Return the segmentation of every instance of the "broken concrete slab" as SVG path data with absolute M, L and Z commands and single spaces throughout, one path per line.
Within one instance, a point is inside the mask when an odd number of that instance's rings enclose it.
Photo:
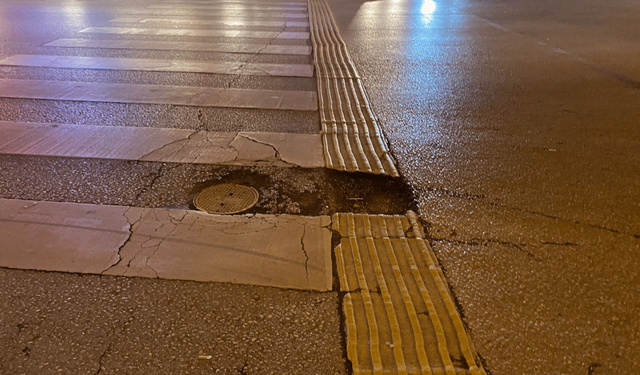
M 0 246 L 0 266 L 12 268 L 187 280 L 210 282 L 226 282 L 297 289 L 328 291 L 332 286 L 331 239 L 330 218 L 326 216 L 316 217 L 259 215 L 219 216 L 189 210 L 129 207 L 50 202 L 33 202 L 0 198 L 0 235 L 5 239 Z
M 183 129 L 152 128 L 51 124 L 0 121 L 0 154 L 10 154 L 130 160 L 206 164 L 233 165 L 269 165 L 283 167 L 297 166 L 307 168 L 319 168 L 324 166 L 321 136 L 316 134 L 229 132 L 212 132 Z

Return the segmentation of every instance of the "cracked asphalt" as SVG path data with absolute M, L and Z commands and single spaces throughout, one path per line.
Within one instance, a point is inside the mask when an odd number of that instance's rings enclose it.
M 166 226 L 151 229 L 159 238 L 137 238 L 133 229 L 137 218 L 126 217 L 121 245 L 107 255 L 102 276 L 0 268 L 0 374 L 317 374 L 349 374 L 339 292 L 314 292 L 209 282 L 191 282 L 159 279 L 163 272 L 152 263 L 165 239 L 177 226 L 173 217 Z M 216 183 L 235 183 L 253 186 L 261 193 L 259 201 L 249 214 L 320 216 L 340 211 L 403 214 L 409 209 L 416 209 L 412 191 L 403 180 L 362 174 L 346 174 L 325 169 L 283 168 L 278 148 L 274 147 L 274 158 L 252 167 L 202 165 L 79 158 L 0 155 L 0 198 L 150 208 L 193 209 L 194 194 Z M 99 34 L 78 32 L 89 27 L 108 26 L 111 18 L 146 12 L 155 1 L 86 1 L 63 3 L 3 1 L 0 5 L 0 60 L 18 54 L 234 62 L 242 64 L 237 73 L 248 64 L 313 64 L 311 55 L 239 54 L 211 52 L 129 49 L 46 47 L 42 45 L 60 38 L 215 43 L 310 46 L 309 40 Z M 321 128 L 318 112 L 225 108 L 0 98 L 0 121 L 186 129 L 196 131 L 318 134 Z M 0 79 L 60 81 L 302 91 L 316 91 L 316 79 L 244 75 L 44 68 L 1 66 Z M 296 266 L 308 283 L 318 279 L 318 250 L 309 241 L 317 241 L 318 229 L 304 225 L 286 233 L 294 233 L 294 251 L 301 241 Z M 209 25 L 150 22 L 144 27 L 207 29 Z M 308 27 L 266 27 L 242 26 L 243 30 L 310 32 Z M 148 278 L 105 275 L 124 271 Z M 141 27 L 134 23 L 112 23 L 118 27 Z M 237 30 L 238 26 L 215 26 L 220 29 Z M 248 140 L 263 143 L 247 135 Z M 226 18 L 243 21 L 232 15 Z
M 321 169 L 283 168 L 265 166 L 247 167 L 199 165 L 176 163 L 135 162 L 112 160 L 56 158 L 10 155 L 1 155 L 0 160 L 0 197 L 18 199 L 101 204 L 142 207 L 194 208 L 193 199 L 197 193 L 214 184 L 227 183 L 245 184 L 256 188 L 260 194 L 258 203 L 246 213 L 280 214 L 285 213 L 312 216 L 343 212 L 403 214 L 409 209 L 415 209 L 412 192 L 402 180 L 386 177 L 361 174 L 352 175 Z
M 408 1 L 342 2 L 330 0 L 331 8 L 388 138 L 402 173 L 415 192 L 430 242 L 446 272 L 480 355 L 493 375 L 536 374 L 640 374 L 640 257 L 640 134 L 638 130 L 640 73 L 637 62 L 640 10 L 637 2 L 625 0 L 615 2 L 562 0 L 558 1 Z
M 309 292 L 244 285 L 19 270 L 0 268 L 0 374 L 337 374 L 347 374 L 338 292 Z M 193 195 L 214 183 L 233 182 L 253 185 L 261 191 L 261 199 L 252 213 L 316 215 L 353 204 L 351 187 L 373 192 L 369 181 L 318 169 L 259 167 L 250 168 L 110 160 L 0 155 L 0 194 L 1 198 L 155 208 L 162 207 L 193 209 Z M 152 1 L 55 3 L 6 1 L 0 3 L 0 60 L 17 54 L 217 61 L 278 64 L 312 64 L 311 56 L 221 53 L 184 51 L 46 47 L 42 44 L 61 38 L 70 38 L 217 43 L 309 46 L 308 40 L 107 35 L 78 33 L 84 28 L 104 25 L 117 16 L 144 13 Z M 317 111 L 288 111 L 110 103 L 97 103 L 1 98 L 0 119 L 4 121 L 190 129 L 196 131 L 242 131 L 317 134 L 320 128 Z M 0 79 L 11 79 L 166 85 L 252 89 L 315 91 L 315 79 L 237 75 L 10 67 L 0 67 Z M 410 202 L 410 192 L 403 187 L 395 200 L 374 194 L 361 206 L 402 211 Z M 154 239 L 142 244 L 139 254 L 129 254 L 128 262 L 146 261 L 146 271 L 158 274 L 149 261 L 162 240 Z M 308 27 L 248 27 L 244 30 L 308 32 Z M 301 258 L 307 257 L 304 272 L 310 273 L 305 242 L 306 228 L 301 229 Z M 156 22 L 147 26 L 161 28 L 188 28 L 184 25 Z M 377 181 L 381 185 L 404 186 L 384 178 Z M 125 258 L 118 251 L 112 270 Z M 118 27 L 133 27 L 137 25 L 118 23 Z M 135 238 L 128 237 L 119 250 Z M 232 31 L 239 27 L 219 26 Z M 201 24 L 192 28 L 208 28 Z
M 231 167 L 109 160 L 0 155 L 0 198 L 190 209 L 195 193 L 218 182 L 254 185 L 262 197 L 248 213 L 322 215 L 340 212 L 403 214 L 409 209 L 418 211 L 487 371 L 493 375 L 532 374 L 640 374 L 640 288 L 638 251 L 640 247 L 640 169 L 638 37 L 640 9 L 634 0 L 509 1 L 390 0 L 341 2 L 330 0 L 331 7 L 403 177 L 398 179 L 315 169 L 257 167 Z M 0 374 L 114 373 L 203 374 L 348 374 L 351 370 L 346 360 L 339 294 L 295 291 L 253 286 L 0 269 Z M 17 54 L 230 61 L 228 62 L 310 64 L 312 57 L 177 51 L 43 47 L 44 43 L 60 38 L 310 45 L 304 40 L 182 37 L 178 36 L 79 34 L 86 27 L 103 26 L 117 16 L 143 13 L 151 1 L 57 3 L 7 0 L 0 4 L 0 59 Z M 50 123 L 171 128 L 233 132 L 243 131 L 317 134 L 321 126 L 317 112 L 59 101 L 0 98 L 0 120 Z M 74 69 L 0 67 L 0 78 L 314 91 L 316 79 Z M 307 32 L 308 28 L 275 26 L 271 31 Z M 158 28 L 185 28 L 173 23 L 154 23 Z

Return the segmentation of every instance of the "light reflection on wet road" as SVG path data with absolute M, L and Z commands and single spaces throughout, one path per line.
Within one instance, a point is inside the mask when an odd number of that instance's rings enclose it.
M 640 117 L 637 37 L 640 33 L 640 7 L 630 0 L 612 4 L 595 1 L 525 2 L 415 1 L 385 0 L 347 3 L 330 0 L 332 9 L 405 177 L 418 193 L 422 214 L 430 224 L 432 242 L 462 305 L 476 344 L 493 374 L 562 374 L 566 373 L 623 374 L 640 372 L 639 352 L 640 278 L 638 274 L 640 242 L 640 135 L 637 124 Z

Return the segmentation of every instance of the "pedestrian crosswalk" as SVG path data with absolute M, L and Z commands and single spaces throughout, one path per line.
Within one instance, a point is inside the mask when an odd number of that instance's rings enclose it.
M 382 133 L 368 104 L 366 94 L 325 2 L 222 0 L 189 0 L 185 1 L 166 1 L 144 7 L 127 8 L 127 13 L 77 30 L 74 34 L 44 42 L 39 50 L 49 52 L 44 54 L 15 54 L 0 60 L 0 66 L 33 73 L 0 78 L 0 98 L 74 102 L 229 108 L 241 110 L 276 110 L 285 113 L 319 111 L 321 116 L 311 115 L 323 140 L 325 165 L 329 168 L 353 172 L 358 171 L 396 176 L 397 172 Z M 209 84 L 199 83 L 195 75 L 207 75 Z M 65 69 L 52 80 L 51 69 Z M 309 81 L 300 81 L 315 76 L 318 82 L 311 87 Z M 188 57 L 175 58 L 178 52 L 188 53 Z M 115 6 L 115 15 L 126 8 Z M 158 126 L 170 128 L 174 125 L 169 122 Z M 277 81 L 278 77 L 287 77 L 287 83 Z M 105 74 L 86 71 L 109 71 Z M 127 72 L 140 72 L 136 76 Z
M 44 68 L 148 72 L 213 74 L 218 75 L 284 77 L 313 77 L 314 69 L 310 59 L 311 48 L 309 41 L 307 6 L 304 2 L 285 3 L 225 2 L 205 2 L 196 1 L 148 5 L 140 17 L 112 19 L 107 25 L 98 25 L 79 30 L 75 37 L 52 40 L 42 46 L 50 48 L 51 55 L 12 55 L 0 61 L 0 65 L 33 69 Z M 314 91 L 287 91 L 270 89 L 268 83 L 256 88 L 175 86 L 163 84 L 150 84 L 49 81 L 30 79 L 4 79 L 0 78 L 0 97 L 26 99 L 191 106 L 296 111 L 317 111 L 317 99 Z M 195 60 L 164 58 L 157 54 L 152 58 L 122 57 L 121 50 L 133 52 L 152 51 L 188 51 L 196 53 L 213 52 L 244 56 L 230 61 L 211 61 L 205 57 Z M 138 23 L 161 23 L 167 20 L 174 22 L 179 27 L 117 27 L 108 25 L 119 22 Z M 287 56 L 307 56 L 307 64 L 293 64 L 279 63 Z M 282 55 L 277 63 L 262 62 L 254 63 L 254 55 L 262 55 L 267 62 L 273 56 Z M 172 15 L 177 8 L 179 12 L 194 10 L 199 19 L 186 15 L 176 18 Z M 63 47 L 75 48 L 74 56 L 60 55 L 57 49 Z M 172 37 L 190 38 L 192 41 L 174 41 Z M 291 40 L 293 43 L 279 44 L 277 40 Z M 272 16 L 278 20 L 264 20 L 265 15 Z M 210 11 L 214 18 L 202 19 Z M 156 40 L 148 40 L 145 36 L 155 36 Z M 229 38 L 240 40 L 229 44 Z M 292 26 L 297 31 L 287 31 Z M 99 34 L 107 37 L 93 38 Z M 252 30 L 244 29 L 249 24 Z M 153 18 L 156 14 L 162 18 Z
M 134 16 L 119 17 L 86 27 L 0 60 L 0 100 L 12 100 L 19 106 L 26 101 L 54 103 L 107 103 L 154 106 L 160 114 L 172 107 L 189 107 L 197 111 L 196 120 L 179 129 L 159 115 L 154 128 L 134 124 L 56 123 L 45 113 L 39 114 L 38 123 L 0 118 L 0 155 L 49 159 L 73 158 L 84 160 L 143 162 L 163 167 L 164 163 L 230 166 L 257 166 L 319 168 L 324 166 L 321 137 L 317 131 L 312 134 L 285 133 L 266 128 L 251 132 L 241 131 L 257 112 L 281 113 L 275 118 L 284 118 L 294 111 L 317 121 L 318 101 L 315 88 L 306 3 L 239 2 L 235 1 L 166 3 L 135 10 Z M 330 234 L 326 228 L 313 229 L 311 223 L 323 221 L 313 217 L 305 224 L 297 218 L 220 219 L 188 210 L 188 202 L 176 202 L 180 212 L 167 209 L 100 205 L 87 202 L 82 206 L 73 201 L 49 203 L 46 194 L 40 202 L 26 203 L 22 200 L 0 200 L 0 205 L 10 206 L 27 215 L 48 206 L 30 226 L 11 214 L 0 225 L 0 233 L 12 233 L 17 245 L 0 250 L 0 266 L 72 272 L 101 273 L 131 253 L 131 258 L 104 274 L 249 283 L 285 287 L 327 290 L 331 285 Z M 282 269 L 270 277 L 245 267 L 272 255 L 274 248 L 255 246 L 268 240 L 273 242 L 282 256 L 275 261 Z M 221 119 L 212 111 L 207 119 L 202 109 L 234 109 L 234 123 L 227 126 L 237 131 L 209 131 L 207 122 L 214 128 Z M 131 268 L 141 257 L 139 251 L 156 242 L 165 242 L 171 254 L 163 258 L 161 247 L 157 247 L 137 271 Z M 258 225 L 257 237 L 250 239 L 251 234 L 228 234 L 229 245 L 220 242 L 230 227 L 251 225 Z M 47 246 L 22 240 L 45 227 L 52 236 Z M 155 220 L 163 216 L 162 227 L 181 221 L 182 228 L 159 237 Z M 140 222 L 122 216 L 135 211 L 149 216 L 149 235 Z M 195 221 L 204 225 L 206 234 L 220 226 L 224 232 L 195 237 L 192 228 Z M 38 263 L 42 257 L 66 261 L 57 265 Z M 288 236 L 287 224 L 300 231 L 299 236 Z M 166 79 L 177 75 L 182 85 L 168 84 Z M 193 277 L 197 262 L 204 276 Z M 109 71 L 96 81 L 96 71 Z M 292 264 L 296 264 L 296 275 L 286 269 Z M 192 259 L 177 267 L 176 259 Z M 287 249 L 280 247 L 285 238 L 291 246 Z M 105 267 L 99 270 L 92 266 L 105 261 Z M 222 257 L 214 261 L 210 256 L 212 251 Z M 88 212 L 100 213 L 93 222 Z M 72 228 L 59 221 L 79 223 Z M 317 243 L 317 252 L 310 251 L 312 242 Z M 103 113 L 100 117 L 108 119 L 111 114 Z M 273 229 L 269 219 L 280 229 Z M 73 234 L 79 231 L 89 237 Z M 194 223 L 185 222 L 191 216 Z
M 248 110 L 264 110 L 318 112 L 320 116 L 309 114 L 323 139 L 325 165 L 329 168 L 352 172 L 398 175 L 383 134 L 370 107 L 362 84 L 325 2 L 222 0 L 190 0 L 186 1 L 166 1 L 144 7 L 126 8 L 128 13 L 76 30 L 75 34 L 44 42 L 37 51 L 46 50 L 47 54 L 15 54 L 0 60 L 0 65 L 9 69 L 19 68 L 28 79 L 0 76 L 0 98 L 77 102 L 183 106 Z M 65 80 L 41 80 L 53 76 L 50 69 L 64 69 L 59 75 Z M 316 85 L 302 80 L 316 76 Z M 87 72 L 108 70 L 108 74 Z M 172 128 L 172 122 L 158 126 Z M 189 56 L 176 58 L 181 51 Z M 199 83 L 207 75 L 208 84 Z

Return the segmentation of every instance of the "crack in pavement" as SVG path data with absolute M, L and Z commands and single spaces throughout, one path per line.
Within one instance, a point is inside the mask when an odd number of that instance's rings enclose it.
M 571 247 L 580 246 L 580 245 L 575 243 L 569 242 L 560 243 L 558 242 L 550 242 L 544 241 L 540 243 L 544 245 L 562 246 Z
M 104 368 L 102 363 L 104 359 L 107 354 L 111 349 L 113 344 L 113 341 L 111 341 L 105 350 L 101 355 L 98 360 L 98 369 L 95 374 L 97 375 L 101 373 L 102 369 Z M 115 327 L 114 330 L 113 335 L 115 335 Z
M 212 138 L 215 134 L 205 131 L 201 131 L 198 133 L 204 133 L 205 139 L 206 142 L 210 144 L 212 148 L 225 148 L 219 146 L 215 144 Z M 206 146 L 203 146 L 198 154 L 189 161 L 189 163 L 196 163 L 199 158 L 208 150 Z M 236 150 L 236 155 L 234 159 L 238 157 L 237 156 L 238 152 Z
M 178 153 L 188 144 L 190 140 L 194 135 L 198 133 L 198 132 L 199 131 L 195 130 L 185 138 L 181 138 L 167 143 L 141 156 L 138 160 L 143 161 L 145 161 L 149 156 L 150 155 L 154 153 L 159 152 L 164 149 L 172 146 L 177 143 L 181 142 L 185 142 L 184 143 L 179 149 L 174 152 L 173 151 L 173 155 Z
M 103 361 L 107 354 L 111 349 L 113 345 L 116 333 L 117 326 L 116 328 L 114 325 L 111 335 L 112 338 L 104 352 L 102 353 L 98 359 L 98 369 L 95 374 L 97 375 L 101 373 L 104 367 L 103 366 Z M 126 324 L 126 322 L 122 328 L 123 331 Z
M 301 247 L 301 251 L 302 251 L 306 259 L 305 260 L 305 268 L 306 278 L 308 282 L 309 280 L 309 272 L 308 267 L 309 257 L 305 247 L 304 241 L 306 236 L 306 231 L 307 227 L 306 223 L 304 224 L 303 225 L 303 233 L 300 240 Z
M 276 36 L 275 36 L 265 44 L 265 46 L 261 48 L 253 54 L 248 57 L 236 70 L 238 72 L 235 76 L 229 83 L 224 86 L 230 89 L 234 83 L 238 81 L 243 75 L 243 72 L 250 63 L 257 58 L 262 51 L 263 51 L 275 41 L 281 33 L 285 31 L 287 27 L 285 23 L 281 30 L 277 32 Z
M 131 239 L 133 234 L 133 230 L 134 226 L 142 220 L 142 214 L 138 219 L 133 222 L 131 222 L 127 214 L 133 207 L 129 207 L 128 209 L 124 211 L 123 216 L 126 220 L 128 225 L 128 235 L 124 242 L 120 245 L 117 251 L 118 259 L 115 263 L 111 265 L 100 273 L 103 274 L 112 268 L 117 266 L 122 260 L 121 252 L 125 246 L 129 243 Z
M 181 217 L 173 216 L 171 211 L 166 212 L 169 218 L 169 223 L 163 223 L 160 219 L 156 210 L 152 209 L 156 222 L 161 223 L 161 225 L 153 230 L 156 235 L 164 226 L 171 224 L 175 227 L 165 236 L 147 236 L 147 238 L 144 242 L 140 243 L 140 250 L 135 253 L 129 260 L 126 265 L 126 269 L 130 269 L 132 262 L 136 260 L 139 254 L 140 254 L 147 249 L 154 247 L 156 248 L 151 255 L 147 257 L 145 266 L 152 270 L 156 275 L 158 275 L 157 271 L 148 264 L 150 258 L 151 258 L 156 254 L 164 240 L 175 232 L 178 226 L 187 215 L 189 211 L 184 211 Z M 128 225 L 128 236 L 119 248 L 117 252 L 118 260 L 100 273 L 104 274 L 121 263 L 123 259 L 121 252 L 130 242 L 133 235 L 134 227 L 143 220 L 144 212 L 134 221 L 132 223 L 127 215 L 133 207 L 129 207 L 124 213 L 123 216 L 127 219 Z M 160 239 L 160 242 L 151 246 L 144 246 L 151 241 Z
M 178 163 L 171 163 L 172 165 L 163 162 L 155 173 L 151 173 L 143 178 L 150 177 L 155 174 L 153 178 L 150 183 L 143 187 L 138 193 L 134 199 L 134 202 L 138 202 L 143 194 L 152 189 L 156 182 L 166 173 L 170 171 L 179 167 L 181 165 Z
M 429 193 L 436 193 L 453 197 L 458 198 L 470 200 L 472 201 L 477 200 L 485 199 L 487 197 L 484 195 L 472 194 L 465 192 L 458 192 L 450 190 L 445 188 L 429 187 L 421 188 L 419 190 L 423 190 Z
M 247 134 L 240 134 L 239 132 L 238 136 L 246 139 L 253 142 L 270 147 L 274 150 L 274 155 L 276 159 L 277 160 L 290 165 L 296 165 L 294 164 L 286 161 L 282 158 L 281 154 L 277 148 L 273 145 L 266 142 L 262 141 L 252 138 Z M 270 162 L 267 160 L 263 160 L 261 161 Z M 262 160 L 258 160 L 256 161 L 260 161 Z
M 172 151 L 172 155 L 176 155 L 180 153 L 183 149 L 189 145 L 193 137 L 205 131 L 201 129 L 204 124 L 203 121 L 196 129 L 185 138 L 178 139 L 162 146 L 154 150 L 153 150 L 139 158 L 140 161 L 144 161 L 152 154 L 158 152 L 179 142 L 183 142 L 179 149 L 173 152 Z M 200 119 L 200 115 L 203 115 L 201 110 L 199 110 L 198 118 Z M 208 132 L 207 135 L 207 141 L 209 141 Z M 198 158 L 201 154 L 193 160 L 191 162 Z M 215 148 L 215 144 L 211 143 Z
M 577 220 L 567 219 L 540 212 L 527 210 L 508 206 L 492 202 L 487 202 L 488 205 L 502 209 L 506 209 L 528 214 L 545 217 L 546 218 L 567 222 L 577 225 L 587 226 L 596 229 L 610 232 L 623 235 L 630 236 L 636 239 L 640 239 L 640 234 L 631 233 L 595 224 L 591 224 L 578 221 Z M 467 193 L 460 193 L 451 191 L 444 188 L 425 188 L 424 190 L 428 192 L 434 192 L 456 198 L 466 199 L 472 201 L 486 199 L 487 197 L 483 195 L 475 195 Z
M 106 356 L 112 348 L 115 341 L 116 332 L 118 328 L 114 326 L 111 335 L 111 340 L 108 345 L 104 352 L 102 353 L 98 359 L 98 370 L 94 373 L 97 375 L 101 373 L 103 369 L 105 369 L 103 366 L 103 361 Z M 121 327 L 120 330 L 121 334 L 125 329 L 129 323 L 129 322 L 133 320 L 133 316 L 130 315 L 130 319 L 129 320 L 125 320 L 124 325 L 123 323 Z
M 516 31 L 502 25 L 492 22 L 485 18 L 475 15 L 472 16 L 483 21 L 489 25 L 504 32 L 516 35 L 534 42 L 538 45 L 546 48 L 556 53 L 566 56 L 570 59 L 577 61 L 602 74 L 614 80 L 621 82 L 624 87 L 637 90 L 640 90 L 640 82 L 624 74 L 613 71 L 602 65 L 595 63 L 580 56 L 574 53 L 566 51 L 551 45 L 544 41 L 540 40 L 533 35 L 529 35 L 523 32 Z
M 637 234 L 626 232 L 611 228 L 594 224 L 585 223 L 575 220 L 570 219 L 566 219 L 559 217 L 539 212 L 526 210 L 507 206 L 502 205 L 495 203 L 488 203 L 492 206 L 511 210 L 529 214 L 544 217 L 555 220 L 567 222 L 577 225 L 587 226 L 596 229 L 610 232 L 623 235 L 630 236 L 636 239 L 640 239 L 640 234 Z
M 475 246 L 486 246 L 491 243 L 503 245 L 512 247 L 532 258 L 536 260 L 541 261 L 534 254 L 524 249 L 523 247 L 531 245 L 524 243 L 516 243 L 500 240 L 495 239 L 491 239 L 473 238 L 469 240 L 455 240 L 444 238 L 431 238 L 430 240 L 433 242 L 444 242 L 453 244 Z
M 205 124 L 206 117 L 202 109 L 198 109 L 197 120 L 198 118 L 199 123 L 197 127 L 196 128 L 197 131 L 201 131 L 206 130 L 206 122 Z

